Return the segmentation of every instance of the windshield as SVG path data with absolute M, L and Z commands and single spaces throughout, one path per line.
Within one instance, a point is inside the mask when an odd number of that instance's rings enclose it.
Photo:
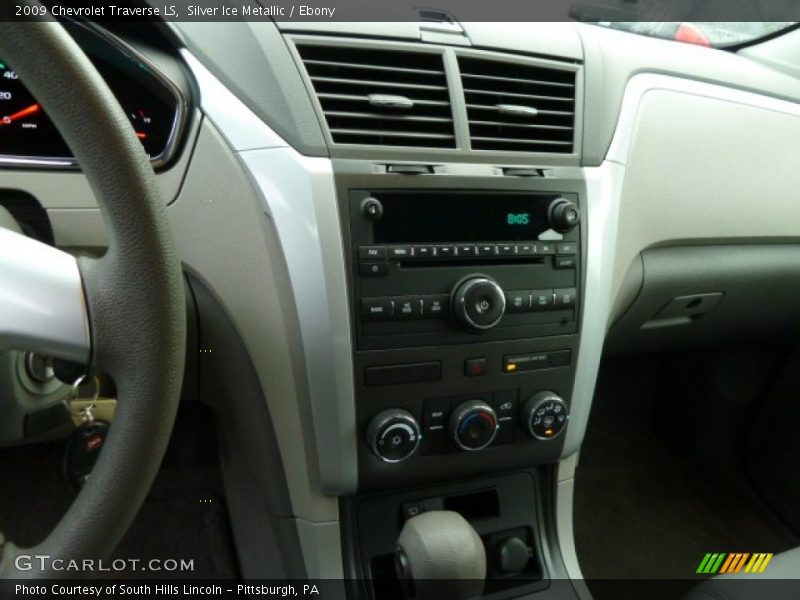
M 625 22 L 597 21 L 599 25 L 649 36 L 691 43 L 713 47 L 723 47 L 748 43 L 771 35 L 795 25 L 795 22 L 646 22 Z

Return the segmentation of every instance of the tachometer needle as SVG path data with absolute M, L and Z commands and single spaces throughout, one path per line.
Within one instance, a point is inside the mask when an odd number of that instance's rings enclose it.
M 39 112 L 41 108 L 39 104 L 36 103 L 9 116 L 6 116 L 0 119 L 0 126 L 10 124 L 16 120 L 29 116 L 33 115 Z

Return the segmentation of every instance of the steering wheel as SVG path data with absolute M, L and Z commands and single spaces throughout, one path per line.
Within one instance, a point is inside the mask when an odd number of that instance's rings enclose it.
M 109 247 L 102 259 L 75 259 L 68 254 L 6 229 L 0 229 L 0 349 L 28 350 L 83 363 L 112 376 L 117 388 L 117 410 L 110 432 L 90 478 L 60 522 L 39 546 L 23 550 L 1 539 L 0 577 L 28 578 L 63 577 L 63 573 L 40 568 L 37 560 L 31 570 L 18 570 L 15 559 L 21 554 L 46 555 L 63 560 L 104 559 L 114 550 L 140 508 L 152 484 L 168 444 L 177 408 L 185 358 L 185 302 L 181 266 L 171 240 L 166 211 L 150 164 L 123 110 L 87 57 L 57 22 L 43 20 L 26 23 L 0 22 L 0 56 L 12 66 L 58 128 L 80 164 L 98 202 L 109 233 Z M 26 0 L 27 5 L 38 6 L 36 0 Z

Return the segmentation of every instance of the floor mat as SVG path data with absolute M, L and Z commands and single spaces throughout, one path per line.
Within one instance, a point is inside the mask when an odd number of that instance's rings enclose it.
M 656 375 L 647 362 L 627 364 L 623 377 L 617 372 L 601 379 L 576 477 L 574 521 L 578 558 L 586 579 L 686 579 L 686 589 L 690 588 L 699 564 L 706 552 L 779 552 L 798 545 L 797 537 L 758 500 L 745 479 L 687 460 L 654 434 Z M 675 410 L 673 431 L 680 435 L 680 424 L 685 415 Z M 672 598 L 681 589 L 673 585 L 670 592 Z

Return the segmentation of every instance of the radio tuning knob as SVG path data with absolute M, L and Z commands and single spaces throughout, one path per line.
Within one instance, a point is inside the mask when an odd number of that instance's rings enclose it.
M 558 198 L 551 203 L 548 209 L 548 220 L 552 229 L 560 233 L 564 233 L 574 228 L 580 221 L 580 211 L 577 205 L 571 201 L 564 198 Z
M 501 287 L 493 280 L 486 276 L 473 276 L 456 285 L 452 294 L 452 307 L 453 313 L 457 320 L 467 329 L 474 332 L 486 331 L 496 326 L 505 313 L 505 295 Z

